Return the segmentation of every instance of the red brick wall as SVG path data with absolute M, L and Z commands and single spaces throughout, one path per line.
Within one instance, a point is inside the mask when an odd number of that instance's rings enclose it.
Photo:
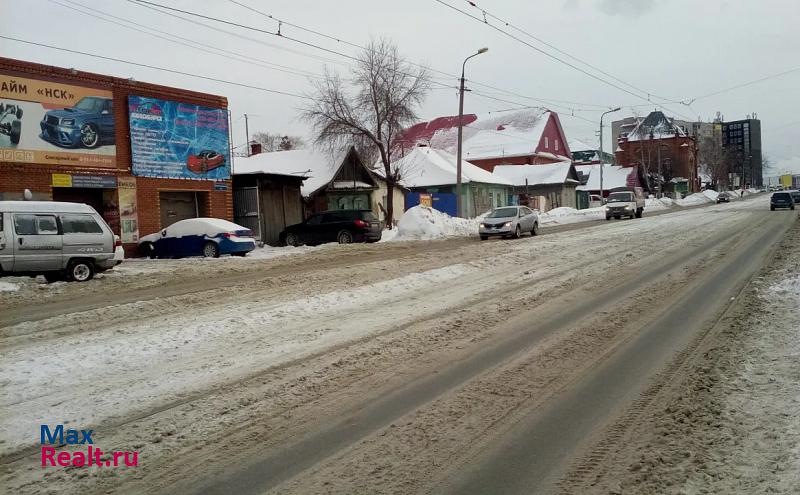
M 672 165 L 672 177 L 683 177 L 689 179 L 691 190 L 695 190 L 697 186 L 696 146 L 694 139 L 686 137 L 684 138 L 674 138 L 655 140 L 643 140 L 629 142 L 625 139 L 620 140 L 615 156 L 617 163 L 622 166 L 629 166 L 642 164 L 642 151 L 644 151 L 644 160 L 650 167 L 650 173 L 656 173 L 658 165 L 658 149 L 661 144 L 661 157 L 662 161 L 669 159 Z M 648 160 L 648 150 L 650 154 Z
M 113 92 L 114 102 L 116 145 L 116 169 L 78 166 L 27 164 L 0 162 L 0 192 L 20 193 L 26 188 L 35 193 L 45 194 L 52 199 L 51 173 L 131 176 L 131 153 L 127 106 L 127 99 L 130 94 L 202 105 L 214 108 L 227 108 L 227 99 L 223 97 L 103 75 L 44 65 L 0 57 L 0 71 L 12 75 L 86 86 Z M 214 182 L 210 181 L 137 177 L 137 207 L 139 218 L 139 233 L 143 235 L 160 230 L 159 191 L 207 191 L 209 196 L 204 210 L 208 216 L 233 220 L 231 181 L 225 181 L 228 191 L 213 191 Z

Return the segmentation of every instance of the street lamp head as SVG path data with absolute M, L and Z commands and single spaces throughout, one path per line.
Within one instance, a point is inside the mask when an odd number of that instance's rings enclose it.
M 477 53 L 480 54 L 485 53 L 489 50 L 488 47 L 482 47 L 484 48 L 480 48 Z
M 620 108 L 622 107 L 618 107 L 614 108 L 613 110 L 611 110 L 612 112 L 616 112 L 622 109 Z

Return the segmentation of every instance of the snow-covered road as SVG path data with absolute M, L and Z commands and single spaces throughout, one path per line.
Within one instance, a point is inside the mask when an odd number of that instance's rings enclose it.
M 633 221 L 610 222 L 516 241 L 473 242 L 466 239 L 320 248 L 293 255 L 241 260 L 134 262 L 100 280 L 94 288 L 65 284 L 46 290 L 27 285 L 18 290 L 0 292 L 0 304 L 8 303 L 1 318 L 12 323 L 1 328 L 0 391 L 0 454 L 4 485 L 35 494 L 45 478 L 50 486 L 101 492 L 112 489 L 169 491 L 176 483 L 187 483 L 185 473 L 206 463 L 220 449 L 233 458 L 284 445 L 326 425 L 325 415 L 335 416 L 365 401 L 459 360 L 467 360 L 478 350 L 510 330 L 502 325 L 529 311 L 563 311 L 565 302 L 620 283 L 637 273 L 664 263 L 666 280 L 657 280 L 637 298 L 643 300 L 679 290 L 672 285 L 696 263 L 710 263 L 717 247 L 734 248 L 762 218 L 768 199 L 759 196 L 746 201 L 675 212 Z M 39 425 L 62 423 L 93 429 L 109 448 L 138 450 L 145 461 L 137 471 L 59 470 L 30 470 Z M 27 295 L 42 305 L 42 314 L 25 322 Z M 66 308 L 79 298 L 105 301 L 73 312 Z M 462 430 L 453 446 L 463 448 L 472 441 Z M 317 480 L 312 477 L 307 484 L 286 488 L 302 494 Z M 620 336 L 594 336 L 609 346 Z M 211 282 L 217 276 L 228 281 L 215 288 Z M 165 291 L 171 282 L 186 289 Z M 672 275 L 668 267 L 677 262 L 679 271 Z M 228 467 L 208 466 L 209 473 Z

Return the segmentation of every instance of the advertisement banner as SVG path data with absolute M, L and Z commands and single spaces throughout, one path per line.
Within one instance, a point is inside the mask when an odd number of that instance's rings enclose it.
M 120 229 L 120 238 L 123 243 L 133 243 L 138 242 L 138 221 L 136 191 L 136 179 L 133 177 L 118 177 L 118 195 L 119 207 Z
M 0 161 L 46 164 L 65 164 L 77 166 L 107 167 L 112 168 L 116 166 L 115 129 L 112 92 L 80 86 L 0 74 Z
M 228 115 L 226 110 L 184 103 L 130 95 L 128 99 L 133 174 L 137 176 L 218 180 L 230 178 L 230 167 Z

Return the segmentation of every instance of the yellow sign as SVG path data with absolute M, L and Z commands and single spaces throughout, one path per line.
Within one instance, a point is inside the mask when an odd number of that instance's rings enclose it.
M 122 243 L 133 243 L 138 241 L 138 219 L 136 191 L 136 178 L 132 177 L 118 177 L 118 184 L 119 209 L 120 217 L 121 237 Z
M 72 174 L 63 174 L 53 173 L 52 176 L 52 187 L 65 187 L 69 188 L 72 187 Z
M 115 121 L 112 91 L 57 82 L 19 77 L 0 73 L 0 124 L 6 128 L 0 134 L 0 162 L 13 162 L 111 168 L 116 167 Z
M 421 193 L 419 197 L 419 202 L 420 206 L 429 207 L 427 208 L 432 208 L 432 195 L 430 194 Z
M 781 175 L 780 178 L 780 184 L 785 187 L 787 188 L 791 188 L 792 186 L 792 175 Z

